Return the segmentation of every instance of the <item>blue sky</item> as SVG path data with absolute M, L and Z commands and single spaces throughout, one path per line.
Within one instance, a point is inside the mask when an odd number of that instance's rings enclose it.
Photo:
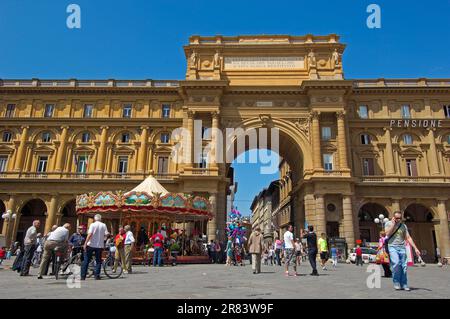
M 182 45 L 186 44 L 190 35 L 286 34 L 301 35 L 308 33 L 317 34 L 337 33 L 342 36 L 341 41 L 348 45 L 343 57 L 344 70 L 346 78 L 450 77 L 450 0 L 409 1 L 405 0 L 348 0 L 296 1 L 230 0 L 225 1 L 135 0 L 126 1 L 112 0 L 0 0 L 0 78 L 62 78 L 183 79 L 185 72 L 185 62 Z M 237 197 L 239 207 L 245 213 L 254 195 L 272 179 L 269 175 L 256 179 L 253 174 L 260 172 L 257 166 L 249 164 L 236 170 L 240 190 Z M 381 6 L 382 29 L 369 29 L 366 25 L 366 7 L 373 2 Z M 67 29 L 66 24 L 66 7 L 73 2 L 81 7 L 81 29 Z

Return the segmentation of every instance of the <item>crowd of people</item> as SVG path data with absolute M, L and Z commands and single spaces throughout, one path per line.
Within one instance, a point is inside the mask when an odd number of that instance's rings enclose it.
M 264 236 L 258 227 L 252 232 L 250 238 L 229 236 L 227 241 L 212 240 L 207 244 L 203 245 L 203 236 L 193 235 L 185 236 L 184 231 L 168 228 L 163 225 L 153 234 L 148 235 L 143 227 L 139 232 L 136 241 L 130 225 L 121 226 L 115 236 L 109 233 L 106 226 L 101 220 L 101 215 L 96 215 L 87 229 L 86 225 L 78 226 L 76 232 L 69 236 L 71 225 L 67 223 L 61 226 L 53 226 L 49 233 L 42 235 L 39 231 L 41 225 L 39 220 L 35 220 L 26 232 L 22 247 L 16 242 L 7 250 L 4 246 L 0 250 L 0 264 L 5 260 L 17 255 L 12 268 L 22 276 L 29 275 L 31 263 L 39 260 L 38 280 L 48 274 L 49 268 L 54 272 L 55 251 L 63 251 L 66 256 L 80 254 L 82 258 L 81 273 L 81 280 L 85 280 L 90 260 L 94 257 L 96 262 L 95 279 L 99 279 L 102 261 L 102 253 L 105 248 L 114 247 L 114 272 L 120 262 L 125 273 L 132 273 L 133 249 L 136 244 L 151 258 L 153 266 L 163 266 L 164 255 L 172 250 L 188 254 L 208 254 L 211 263 L 223 263 L 228 266 L 245 266 L 244 261 L 249 258 L 254 275 L 261 272 L 261 264 L 284 266 L 284 276 L 291 276 L 289 268 L 292 266 L 294 272 L 292 276 L 298 276 L 297 267 L 308 258 L 312 270 L 311 275 L 318 276 L 316 260 L 319 254 L 322 270 L 327 270 L 327 263 L 331 256 L 332 267 L 336 268 L 340 255 L 336 247 L 329 248 L 325 233 L 318 238 L 311 224 L 306 230 L 300 230 L 300 237 L 294 238 L 293 227 L 289 226 L 282 239 L 278 239 L 273 243 L 264 241 Z M 407 279 L 407 245 L 411 246 L 415 255 L 420 258 L 421 253 L 416 246 L 402 218 L 402 212 L 395 212 L 393 218 L 385 224 L 384 230 L 380 233 L 380 237 L 376 262 L 382 266 L 386 277 L 393 277 L 394 289 L 410 291 Z M 361 248 L 358 244 L 355 250 L 357 267 L 363 264 Z M 52 262 L 52 268 L 48 267 Z

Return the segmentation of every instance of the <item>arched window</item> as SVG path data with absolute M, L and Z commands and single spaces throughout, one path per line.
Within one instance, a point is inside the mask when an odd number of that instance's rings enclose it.
M 371 136 L 368 134 L 361 134 L 360 136 L 361 140 L 361 144 L 364 145 L 369 145 L 371 142 Z
M 121 140 L 122 143 L 129 143 L 130 141 L 130 134 L 128 133 L 122 133 Z
M 89 143 L 90 141 L 90 134 L 89 132 L 86 132 L 82 133 L 81 139 L 82 143 Z
M 2 142 L 10 142 L 12 139 L 12 133 L 9 131 L 4 131 L 2 137 Z
M 43 143 L 47 143 L 51 142 L 51 133 L 49 132 L 44 132 L 42 133 L 42 137 L 41 139 Z

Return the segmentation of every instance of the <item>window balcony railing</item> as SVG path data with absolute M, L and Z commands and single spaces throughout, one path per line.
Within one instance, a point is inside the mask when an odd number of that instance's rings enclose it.
M 103 80 L 75 80 L 77 79 L 69 80 L 49 80 L 29 79 L 25 80 L 7 79 L 0 79 L 0 87 L 97 87 L 101 88 L 110 87 L 171 87 L 178 87 L 179 85 L 178 81 L 174 80 Z
M 63 172 L 48 172 L 44 173 L 32 172 L 0 172 L 0 179 L 36 179 L 59 180 L 69 180 L 73 179 L 80 180 L 124 180 L 122 179 L 141 181 L 150 175 L 149 174 L 137 173 L 103 173 L 93 172 L 83 173 L 69 172 L 71 173 Z M 159 180 L 172 180 L 176 178 L 180 174 L 172 173 L 162 173 L 158 174 L 154 174 L 154 177 Z
M 410 176 L 364 176 L 360 178 L 360 182 L 363 183 L 445 183 L 450 182 L 450 177 L 442 176 L 418 176 L 414 177 Z

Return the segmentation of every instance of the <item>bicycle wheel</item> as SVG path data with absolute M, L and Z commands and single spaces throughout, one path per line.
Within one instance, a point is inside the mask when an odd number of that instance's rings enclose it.
M 114 271 L 114 258 L 110 257 L 108 257 L 103 263 L 103 268 L 104 272 L 107 277 L 112 279 L 116 279 L 120 277 L 123 271 L 123 269 L 120 261 L 119 260 L 118 265 L 116 271 Z
M 89 264 L 87 273 L 87 277 L 89 278 L 93 276 L 94 276 L 95 272 L 96 264 L 94 259 L 93 258 Z
M 58 281 L 60 273 L 61 269 L 61 263 L 59 259 L 57 259 L 55 263 L 54 269 L 56 281 L 57 279 Z

